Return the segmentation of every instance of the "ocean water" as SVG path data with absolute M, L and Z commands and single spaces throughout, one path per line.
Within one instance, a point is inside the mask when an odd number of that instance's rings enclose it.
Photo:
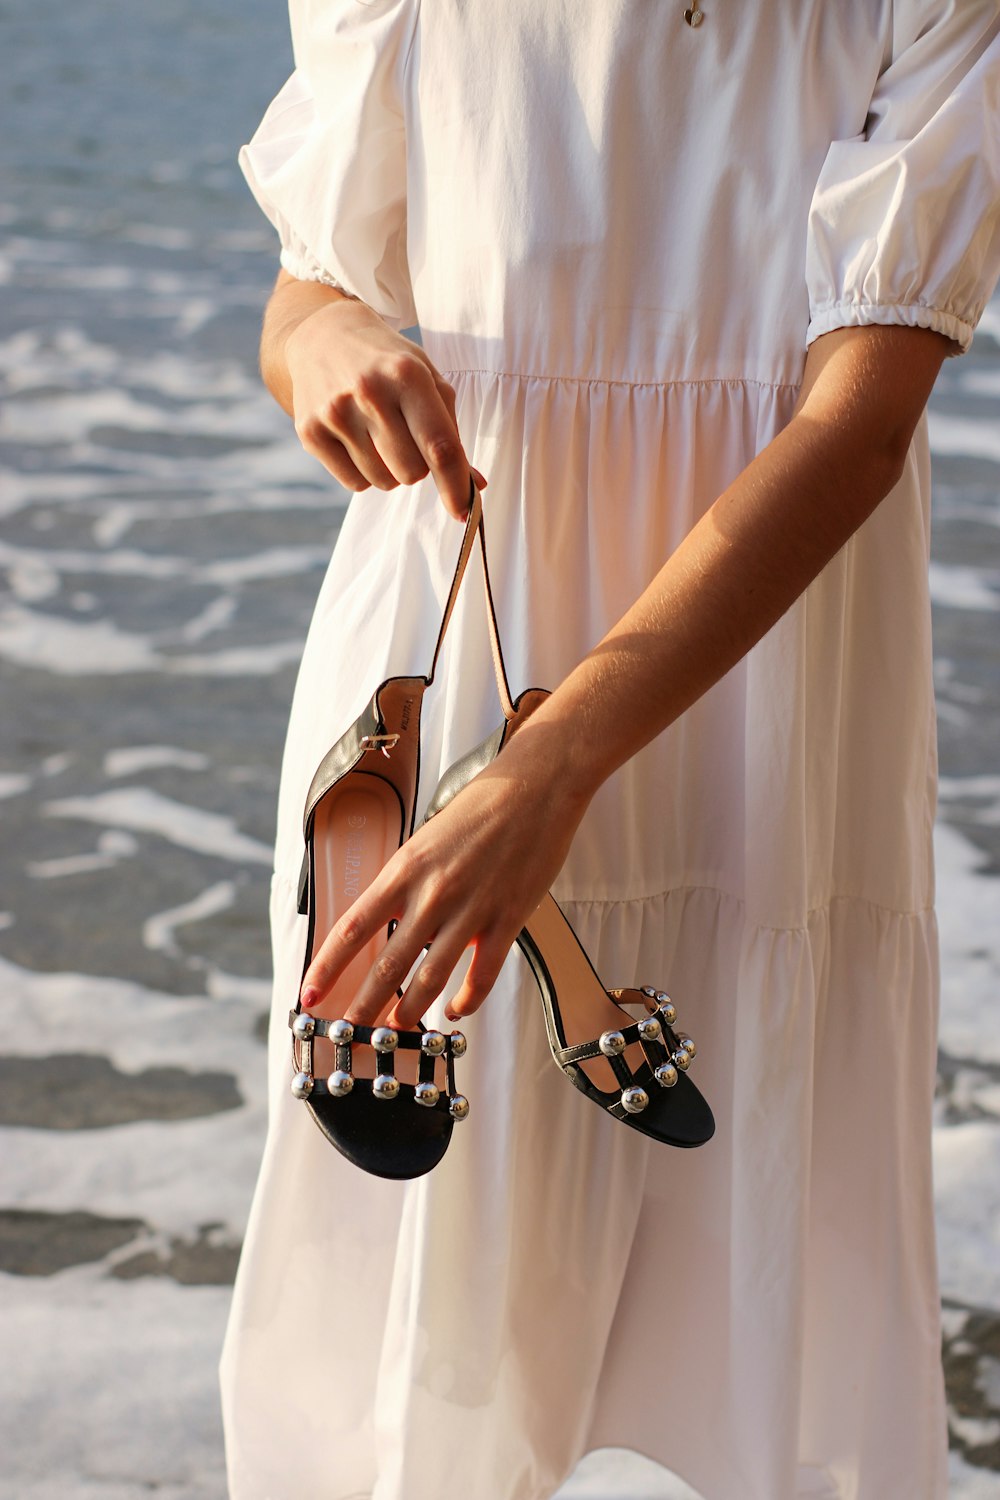
M 0 1325 L 0 1500 L 220 1500 L 225 1493 L 214 1368 L 264 1126 L 262 1024 L 268 997 L 267 885 L 279 754 L 296 661 L 346 499 L 305 455 L 256 377 L 257 320 L 276 267 L 273 238 L 238 178 L 233 157 L 290 67 L 285 14 L 272 0 L 175 0 L 168 6 L 0 0 L 0 54 L 8 64 L 8 127 L 0 144 L 0 683 Z M 954 1486 L 962 1500 L 996 1493 L 1000 1458 L 1000 637 L 1000 305 L 989 309 L 970 356 L 946 365 L 932 404 L 936 484 L 933 573 L 942 781 L 938 840 L 944 985 L 936 1164 Z M 691 1495 L 639 1460 L 600 1455 L 586 1464 L 566 1494 L 604 1500 Z

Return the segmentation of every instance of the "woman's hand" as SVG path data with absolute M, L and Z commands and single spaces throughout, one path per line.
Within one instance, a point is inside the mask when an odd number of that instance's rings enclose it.
M 354 957 L 392 922 L 398 923 L 345 1014 L 355 1024 L 385 1023 L 411 1030 L 442 991 L 468 948 L 474 952 L 463 982 L 446 1010 L 450 1020 L 476 1012 L 491 990 L 518 932 L 558 875 L 588 800 L 573 789 L 551 747 L 551 731 L 533 734 L 530 722 L 505 747 L 498 758 L 400 848 L 364 893 L 334 926 L 305 974 L 302 990 L 303 1005 L 319 1004 Z M 396 994 L 419 959 L 420 963 L 400 999 Z
M 420 347 L 392 330 L 369 306 L 321 284 L 300 282 L 282 271 L 265 318 L 261 355 L 262 370 L 272 393 L 293 417 L 300 442 L 348 491 L 360 491 L 372 486 L 386 491 L 432 475 L 447 511 L 458 520 L 467 515 L 471 475 L 481 489 L 486 479 L 471 468 L 457 428 L 454 391 Z

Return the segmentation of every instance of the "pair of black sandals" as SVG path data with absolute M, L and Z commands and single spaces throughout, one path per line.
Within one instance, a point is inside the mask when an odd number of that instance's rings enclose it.
M 420 758 L 420 718 L 423 695 L 433 680 L 444 638 L 476 540 L 480 546 L 493 661 L 503 718 L 501 728 L 445 772 L 428 806 L 424 820 L 435 815 L 501 752 L 508 739 L 548 695 L 544 689 L 529 689 L 513 700 L 508 687 L 487 566 L 481 498 L 473 485 L 469 517 L 428 675 L 384 680 L 359 718 L 324 757 L 310 785 L 303 816 L 305 851 L 299 891 L 299 911 L 309 917 L 304 975 L 331 928 L 413 831 Z M 339 1017 L 385 941 L 380 937 L 357 956 L 313 1014 L 298 1002 L 289 1015 L 294 1065 L 293 1094 L 304 1101 L 323 1134 L 352 1164 L 390 1180 L 414 1178 L 432 1170 L 447 1151 L 454 1125 L 469 1116 L 469 1102 L 457 1089 L 455 1065 L 468 1046 L 461 1031 L 360 1026 Z M 691 1039 L 675 1029 L 676 1010 L 668 995 L 654 987 L 606 991 L 561 909 L 547 893 L 516 940 L 538 983 L 552 1058 L 575 1086 L 614 1118 L 657 1141 L 684 1148 L 705 1144 L 714 1132 L 713 1112 L 687 1073 L 696 1051 Z M 644 1012 L 635 1021 L 624 1006 Z

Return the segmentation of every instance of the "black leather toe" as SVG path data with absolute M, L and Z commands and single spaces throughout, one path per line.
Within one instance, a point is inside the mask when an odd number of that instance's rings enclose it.
M 307 1105 L 321 1131 L 342 1155 L 361 1169 L 387 1179 L 402 1180 L 420 1176 L 433 1169 L 443 1157 L 450 1141 L 454 1123 L 445 1108 L 420 1106 L 404 1085 L 396 1099 L 384 1100 L 373 1095 L 370 1080 L 358 1079 L 347 1097 L 323 1095 L 308 1099 Z

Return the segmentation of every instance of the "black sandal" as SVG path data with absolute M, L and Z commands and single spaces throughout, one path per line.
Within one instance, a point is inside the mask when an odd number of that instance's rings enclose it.
M 695 1147 L 706 1143 L 714 1135 L 715 1121 L 708 1103 L 687 1074 L 697 1050 L 691 1038 L 675 1030 L 676 1008 L 666 993 L 650 988 L 605 991 L 571 925 L 551 895 L 547 893 L 516 939 L 535 976 L 542 1001 L 550 1052 L 559 1067 L 582 1093 L 617 1119 L 657 1141 L 677 1147 Z M 573 1025 L 591 1038 L 571 1043 L 567 1039 L 558 991 L 573 998 Z M 622 1008 L 623 1004 L 641 1005 L 648 1013 L 637 1022 Z
M 289 1014 L 294 1070 L 292 1093 L 304 1102 L 326 1138 L 355 1165 L 384 1178 L 412 1178 L 433 1169 L 447 1150 L 454 1122 L 468 1117 L 469 1103 L 456 1089 L 454 1063 L 467 1049 L 462 1033 L 355 1026 L 334 1014 L 353 993 L 386 939 L 379 937 L 354 959 L 332 992 L 316 1010 L 303 1010 L 300 998 Z M 331 928 L 412 832 L 419 767 L 419 728 L 423 695 L 433 680 L 442 644 L 475 541 L 480 541 L 489 610 L 492 615 L 480 499 L 473 486 L 471 508 L 428 676 L 389 678 L 379 686 L 365 711 L 324 757 L 309 787 L 303 821 L 305 852 L 299 886 L 299 911 L 309 917 L 303 977 Z M 505 679 L 497 678 L 502 701 L 510 702 Z

